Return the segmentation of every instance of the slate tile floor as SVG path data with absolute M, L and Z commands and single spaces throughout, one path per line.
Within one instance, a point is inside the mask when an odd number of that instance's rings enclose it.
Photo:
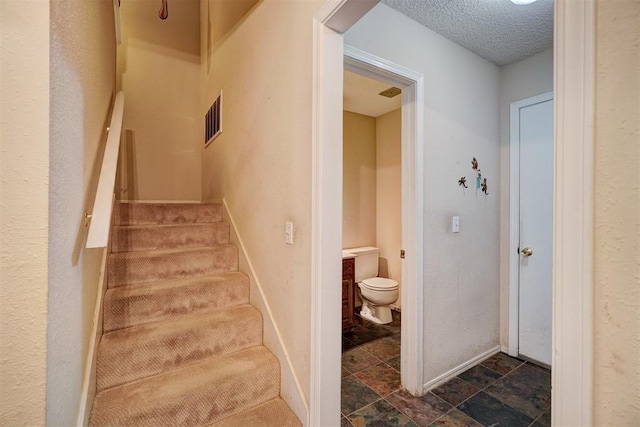
M 516 427 L 520 426 L 545 427 L 551 425 L 551 397 L 550 372 L 533 364 L 499 353 L 422 396 L 417 398 L 400 389 L 400 313 L 394 312 L 394 321 L 388 325 L 377 325 L 359 318 L 353 331 L 343 334 L 342 370 L 341 427 L 386 426 L 439 426 L 446 427 L 461 426 L 470 427 L 497 426 Z

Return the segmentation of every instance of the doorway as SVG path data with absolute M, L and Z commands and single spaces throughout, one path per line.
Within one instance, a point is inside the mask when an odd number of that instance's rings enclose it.
M 402 288 L 401 301 L 402 310 L 401 343 L 401 385 L 414 395 L 422 395 L 422 353 L 423 349 L 422 312 L 423 295 L 422 266 L 423 183 L 422 170 L 424 166 L 422 147 L 416 142 L 422 140 L 423 120 L 423 75 L 350 46 L 344 45 L 344 70 L 377 80 L 402 89 L 401 114 L 401 146 L 402 182 L 401 197 L 402 247 L 405 253 L 401 265 Z
M 397 395 L 400 387 L 401 311 L 402 275 L 401 160 L 401 90 L 396 82 L 388 83 L 349 71 L 347 66 L 344 71 L 343 138 L 343 304 L 347 303 L 350 319 L 343 314 L 341 408 L 342 424 L 350 425 L 348 420 L 361 414 L 364 408 L 382 398 Z M 360 282 L 364 280 L 388 285 L 397 284 L 396 290 L 377 291 L 374 297 L 385 299 L 385 306 L 370 306 L 371 302 L 364 303 Z
M 509 313 L 509 354 L 533 360 L 548 367 L 552 364 L 552 330 L 553 231 L 553 93 L 548 93 L 511 103 L 511 124 L 510 153 L 511 159 L 510 196 L 510 261 L 511 265 Z

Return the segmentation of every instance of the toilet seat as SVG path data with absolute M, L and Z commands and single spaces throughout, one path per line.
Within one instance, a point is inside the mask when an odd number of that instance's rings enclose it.
M 377 277 L 366 279 L 360 282 L 368 288 L 373 290 L 386 291 L 396 290 L 398 287 L 398 282 L 392 279 Z

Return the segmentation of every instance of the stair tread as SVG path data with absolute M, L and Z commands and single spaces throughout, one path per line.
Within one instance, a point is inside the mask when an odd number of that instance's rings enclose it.
M 214 252 L 224 248 L 237 248 L 231 244 L 221 244 L 223 245 L 206 246 L 191 248 L 181 248 L 167 249 L 151 250 L 137 251 L 116 253 L 112 253 L 108 256 L 115 259 L 126 258 L 140 258 L 160 256 L 178 254 L 182 254 L 202 252 Z
M 148 224 L 118 225 L 114 225 L 112 229 L 121 230 L 135 230 L 142 229 L 140 230 L 151 229 L 182 228 L 196 227 L 200 228 L 228 226 L 230 225 L 226 222 L 222 221 L 206 223 L 196 223 L 156 224 Z
M 221 421 L 209 425 L 209 427 L 240 427 L 251 426 L 274 427 L 296 427 L 302 425 L 297 417 L 283 400 L 278 397 L 267 402 L 227 418 Z
M 250 303 L 206 313 L 202 313 L 179 316 L 175 318 L 117 330 L 104 334 L 99 346 L 97 363 L 98 389 L 101 390 L 192 364 L 209 357 L 217 357 L 262 344 L 262 314 Z
M 208 282 L 222 282 L 228 280 L 235 280 L 248 278 L 245 274 L 239 271 L 231 271 L 221 273 L 201 276 L 159 281 L 146 283 L 127 285 L 113 288 L 106 290 L 105 299 L 141 295 L 158 290 L 187 286 Z
M 108 289 L 105 295 L 104 310 L 104 331 L 110 331 L 172 318 L 191 313 L 206 313 L 229 307 L 249 303 L 249 278 L 243 273 L 235 271 L 213 275 L 123 286 Z
M 225 272 L 238 270 L 238 251 L 235 245 L 218 245 L 213 247 L 204 247 L 185 249 L 169 249 L 133 252 L 113 253 L 109 255 L 108 264 L 108 287 L 111 288 L 140 283 L 150 283 L 162 280 L 171 280 L 190 277 L 202 277 Z
M 179 205 L 190 206 L 217 206 L 222 204 L 218 201 L 210 202 L 188 201 L 156 201 L 134 200 L 125 200 L 117 202 L 121 205 L 130 205 L 161 206 L 175 206 Z
M 222 203 L 191 203 L 179 202 L 175 203 L 157 202 L 126 202 L 124 203 L 117 203 L 115 211 L 115 222 L 117 225 L 138 224 L 174 224 L 197 223 L 216 223 L 222 221 Z
M 96 395 L 89 425 L 138 425 L 142 426 L 173 425 L 205 425 L 249 409 L 242 396 L 248 394 L 259 404 L 277 397 L 279 390 L 279 365 L 274 355 L 261 345 L 218 358 L 214 358 L 154 376 L 100 391 Z
M 207 313 L 201 313 L 185 315 L 181 315 L 174 319 L 163 320 L 142 325 L 138 325 L 105 333 L 103 336 L 101 344 L 106 343 L 109 345 L 127 345 L 130 340 L 144 341 L 158 337 L 169 335 L 184 330 L 190 330 L 196 328 L 201 324 L 209 324 L 219 322 L 227 322 L 232 321 L 232 316 L 257 316 L 261 318 L 261 314 L 255 307 L 250 304 L 243 304 L 234 307 L 230 307 L 217 310 Z
M 181 249 L 215 247 L 229 244 L 230 230 L 229 224 L 225 222 L 216 223 L 174 224 L 132 225 L 114 226 L 111 232 L 111 247 L 112 253 L 121 253 Z

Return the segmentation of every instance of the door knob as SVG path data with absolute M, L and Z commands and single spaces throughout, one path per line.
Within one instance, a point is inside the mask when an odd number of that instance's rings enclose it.
M 521 252 L 524 257 L 529 257 L 533 254 L 533 250 L 529 247 L 527 247 L 523 249 L 522 248 Z

